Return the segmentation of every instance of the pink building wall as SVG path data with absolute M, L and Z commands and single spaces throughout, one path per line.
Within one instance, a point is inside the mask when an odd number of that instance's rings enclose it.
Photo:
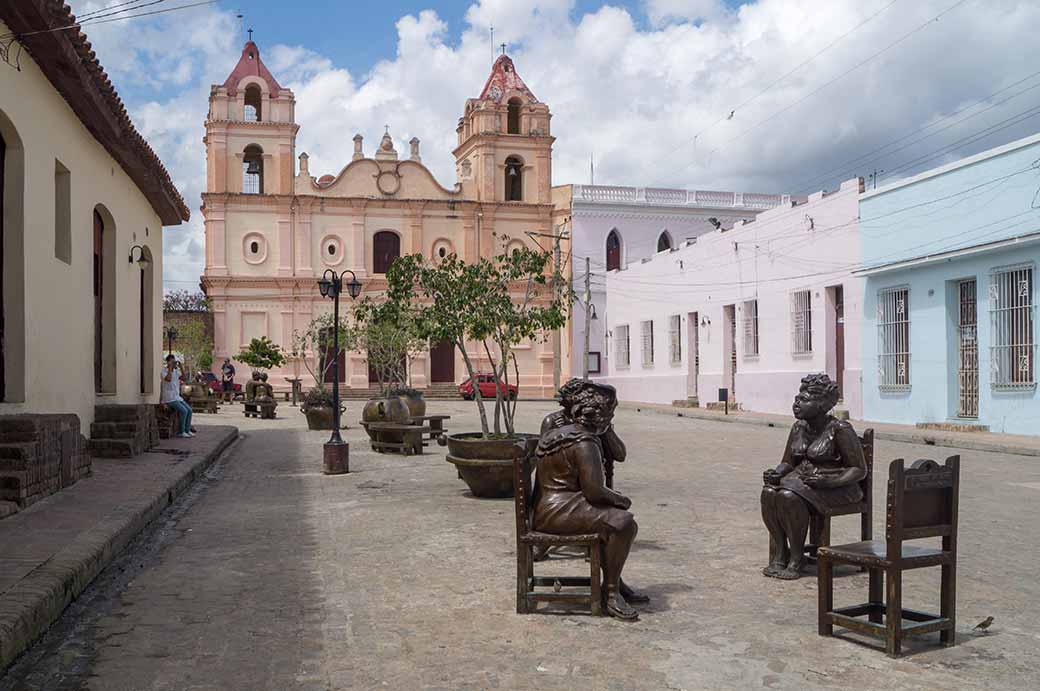
M 608 368 L 603 380 L 617 387 L 621 400 L 662 403 L 695 397 L 700 405 L 718 401 L 718 388 L 728 388 L 744 410 L 787 414 L 801 378 L 810 372 L 825 372 L 837 378 L 840 357 L 836 342 L 839 329 L 844 330 L 843 405 L 854 418 L 862 415 L 861 330 L 864 280 L 850 275 L 859 263 L 858 197 L 862 181 L 852 178 L 834 192 L 811 194 L 806 203 L 764 211 L 754 221 L 704 235 L 669 252 L 661 253 L 606 276 Z M 795 348 L 793 299 L 808 290 L 811 351 L 802 353 Z M 653 363 L 643 363 L 642 323 L 653 322 Z M 625 367 L 619 355 L 619 341 L 626 325 L 629 331 L 629 364 Z M 757 301 L 758 354 L 752 354 L 753 320 L 749 319 L 752 301 Z M 844 319 L 839 328 L 835 303 L 841 288 Z M 735 340 L 736 373 L 730 343 Z

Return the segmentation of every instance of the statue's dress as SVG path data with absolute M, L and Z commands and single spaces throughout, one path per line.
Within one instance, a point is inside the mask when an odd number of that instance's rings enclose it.
M 812 488 L 804 483 L 803 478 L 817 472 L 821 474 L 837 474 L 845 470 L 847 466 L 839 451 L 835 438 L 836 433 L 843 427 L 851 428 L 847 423 L 830 416 L 821 434 L 814 438 L 808 423 L 799 419 L 793 426 L 790 441 L 790 462 L 795 469 L 781 479 L 780 485 L 805 500 L 820 514 L 828 515 L 835 509 L 862 501 L 863 497 L 859 483 L 855 482 L 834 488 Z
M 555 534 L 608 533 L 623 530 L 633 519 L 629 512 L 611 505 L 595 505 L 588 501 L 582 492 L 579 468 L 583 458 L 590 458 L 598 467 L 602 467 L 602 446 L 598 437 L 580 426 L 572 423 L 547 431 L 541 438 L 536 452 L 537 462 L 533 526 L 535 530 Z

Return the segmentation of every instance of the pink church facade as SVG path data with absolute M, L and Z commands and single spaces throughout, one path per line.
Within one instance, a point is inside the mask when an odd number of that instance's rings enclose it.
M 288 350 L 294 334 L 333 306 L 318 293 L 317 281 L 326 269 L 355 271 L 367 294 L 377 296 L 385 290 L 385 270 L 397 255 L 420 253 L 431 259 L 453 253 L 469 262 L 531 242 L 525 232 L 552 232 L 550 111 L 523 83 L 508 56 L 499 56 L 479 97 L 467 100 L 457 127 L 456 182 L 449 187 L 440 183 L 421 161 L 419 139 L 411 139 L 407 158 L 399 155 L 389 134 L 385 134 L 373 155 L 366 155 L 361 135 L 354 136 L 355 154 L 336 175 L 312 176 L 306 153 L 296 153 L 295 97 L 265 68 L 256 45 L 250 41 L 226 82 L 212 87 L 206 128 L 207 190 L 202 196 L 207 246 L 202 284 L 214 307 L 215 362 L 237 354 L 252 338 L 266 336 Z M 433 344 L 410 362 L 411 384 L 417 388 L 461 382 L 465 371 L 460 353 L 442 344 Z M 551 344 L 537 340 L 519 347 L 520 387 L 526 395 L 545 395 L 552 390 L 554 361 Z M 370 375 L 364 351 L 346 355 L 340 381 L 352 388 L 369 388 Z M 286 379 L 307 374 L 298 360 L 270 373 L 275 387 L 288 386 Z M 474 343 L 467 351 L 478 364 L 486 358 Z

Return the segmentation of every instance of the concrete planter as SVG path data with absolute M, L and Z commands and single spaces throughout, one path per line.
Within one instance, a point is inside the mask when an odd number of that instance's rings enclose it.
M 521 433 L 510 439 L 483 439 L 480 433 L 463 433 L 447 436 L 448 451 L 447 460 L 455 465 L 461 478 L 477 498 L 501 498 L 514 496 L 513 471 L 513 460 L 519 453 L 528 459 L 532 457 L 538 441 L 538 435 Z

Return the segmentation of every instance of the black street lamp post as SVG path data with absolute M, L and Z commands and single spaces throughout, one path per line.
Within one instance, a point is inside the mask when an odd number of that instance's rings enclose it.
M 168 354 L 172 354 L 172 348 L 173 342 L 177 337 L 177 330 L 172 325 L 166 329 L 166 333 L 168 345 Z
M 323 457 L 324 465 L 323 474 L 340 474 L 349 473 L 349 444 L 340 436 L 339 369 L 339 297 L 344 287 L 342 276 L 331 269 L 327 269 L 318 283 L 321 295 L 334 300 L 333 349 L 333 380 L 332 399 L 333 427 L 330 439 L 324 446 Z M 347 270 L 343 273 L 351 273 L 351 279 L 346 285 L 348 293 L 352 299 L 356 299 L 361 293 L 362 286 L 353 271 Z

